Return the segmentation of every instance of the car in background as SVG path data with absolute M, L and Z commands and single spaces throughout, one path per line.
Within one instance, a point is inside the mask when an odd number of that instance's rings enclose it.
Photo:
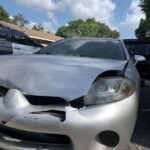
M 134 55 L 141 55 L 145 57 L 146 59 L 146 61 L 142 61 L 140 62 L 136 65 L 141 77 L 141 78 L 146 79 L 150 79 L 150 42 L 149 40 L 145 40 L 131 39 L 124 39 L 124 42 L 132 58 L 134 59 Z
M 37 42 L 32 39 L 24 33 L 23 32 L 8 28 L 9 27 L 5 27 L 1 25 L 0 28 L 0 54 L 32 54 L 40 50 L 43 46 L 41 45 Z
M 4 39 L 0 39 L 0 55 L 12 54 L 13 52 L 12 43 L 7 41 Z

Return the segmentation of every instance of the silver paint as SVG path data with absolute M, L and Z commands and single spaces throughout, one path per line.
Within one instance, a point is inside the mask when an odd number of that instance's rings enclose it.
M 74 57 L 54 56 L 34 56 L 29 56 L 6 56 L 0 57 L 0 70 L 3 74 L 0 74 L 0 85 L 11 88 L 16 88 L 26 93 L 33 95 L 53 96 L 64 97 L 70 100 L 77 98 L 86 94 L 91 86 L 95 78 L 102 73 L 108 70 L 120 70 L 123 68 L 127 61 L 122 61 L 102 59 L 79 58 Z M 80 89 L 79 87 L 80 84 Z
M 33 95 L 52 96 L 62 97 L 69 102 L 77 98 L 86 94 L 97 76 L 106 71 L 113 70 L 123 70 L 127 60 L 123 61 L 100 59 L 81 58 L 58 56 L 43 56 L 40 55 L 36 56 L 0 56 L 0 85 L 9 88 L 8 92 L 5 96 L 0 98 L 0 120 L 5 122 L 4 126 L 10 127 L 24 131 L 38 132 L 54 134 L 67 135 L 72 141 L 73 150 L 123 150 L 127 145 L 130 140 L 135 124 L 138 110 L 139 88 L 139 75 L 128 55 L 128 62 L 129 62 L 124 76 L 136 81 L 136 87 L 134 93 L 129 97 L 123 100 L 101 106 L 101 105 L 79 108 L 81 109 L 74 108 L 70 106 L 35 106 L 30 104 L 24 95 L 24 93 Z M 45 149 L 37 143 L 16 142 L 7 140 L 0 138 L 0 148 L 8 150 L 30 150 Z M 115 131 L 119 135 L 120 139 L 119 144 L 115 147 L 110 147 L 104 146 L 101 142 L 97 141 L 96 136 L 100 133 L 107 130 Z M 32 114 L 32 112 L 46 111 L 47 110 L 62 110 L 66 112 L 66 117 L 65 121 L 60 121 L 60 119 L 49 114 Z M 58 149 L 72 150 L 64 145 L 47 145 L 47 149 L 52 150 L 60 150 Z

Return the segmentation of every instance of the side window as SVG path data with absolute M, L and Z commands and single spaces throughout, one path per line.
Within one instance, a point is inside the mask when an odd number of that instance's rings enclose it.
M 0 28 L 0 39 L 5 39 L 3 40 L 9 41 L 10 37 L 10 32 L 6 30 L 1 30 Z
M 31 46 L 35 46 L 36 48 L 37 44 L 33 42 L 35 41 L 33 41 L 29 38 L 23 34 L 19 32 L 12 32 L 11 39 L 13 43 L 18 43 L 19 44 Z

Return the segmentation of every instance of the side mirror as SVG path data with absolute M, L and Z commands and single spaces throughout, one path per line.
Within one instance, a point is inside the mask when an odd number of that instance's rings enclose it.
M 134 57 L 135 61 L 135 66 L 138 62 L 145 61 L 146 61 L 146 58 L 144 56 L 140 55 L 135 55 Z

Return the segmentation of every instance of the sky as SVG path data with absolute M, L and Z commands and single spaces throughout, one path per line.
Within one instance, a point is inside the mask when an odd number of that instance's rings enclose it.
M 121 35 L 121 38 L 135 38 L 135 29 L 138 28 L 141 18 L 145 18 L 145 16 L 141 11 L 140 6 L 139 8 L 140 0 L 0 0 L 0 5 L 1 5 L 9 12 L 10 16 L 10 17 L 19 13 L 23 14 L 30 22 L 28 26 L 30 29 L 34 24 L 38 23 L 42 24 L 46 30 L 50 30 L 54 32 L 56 32 L 59 27 L 65 25 L 67 25 L 68 22 L 79 18 L 83 19 L 92 18 L 96 18 L 96 20 L 106 24 L 112 29 L 114 30 L 115 29 L 119 31 Z

